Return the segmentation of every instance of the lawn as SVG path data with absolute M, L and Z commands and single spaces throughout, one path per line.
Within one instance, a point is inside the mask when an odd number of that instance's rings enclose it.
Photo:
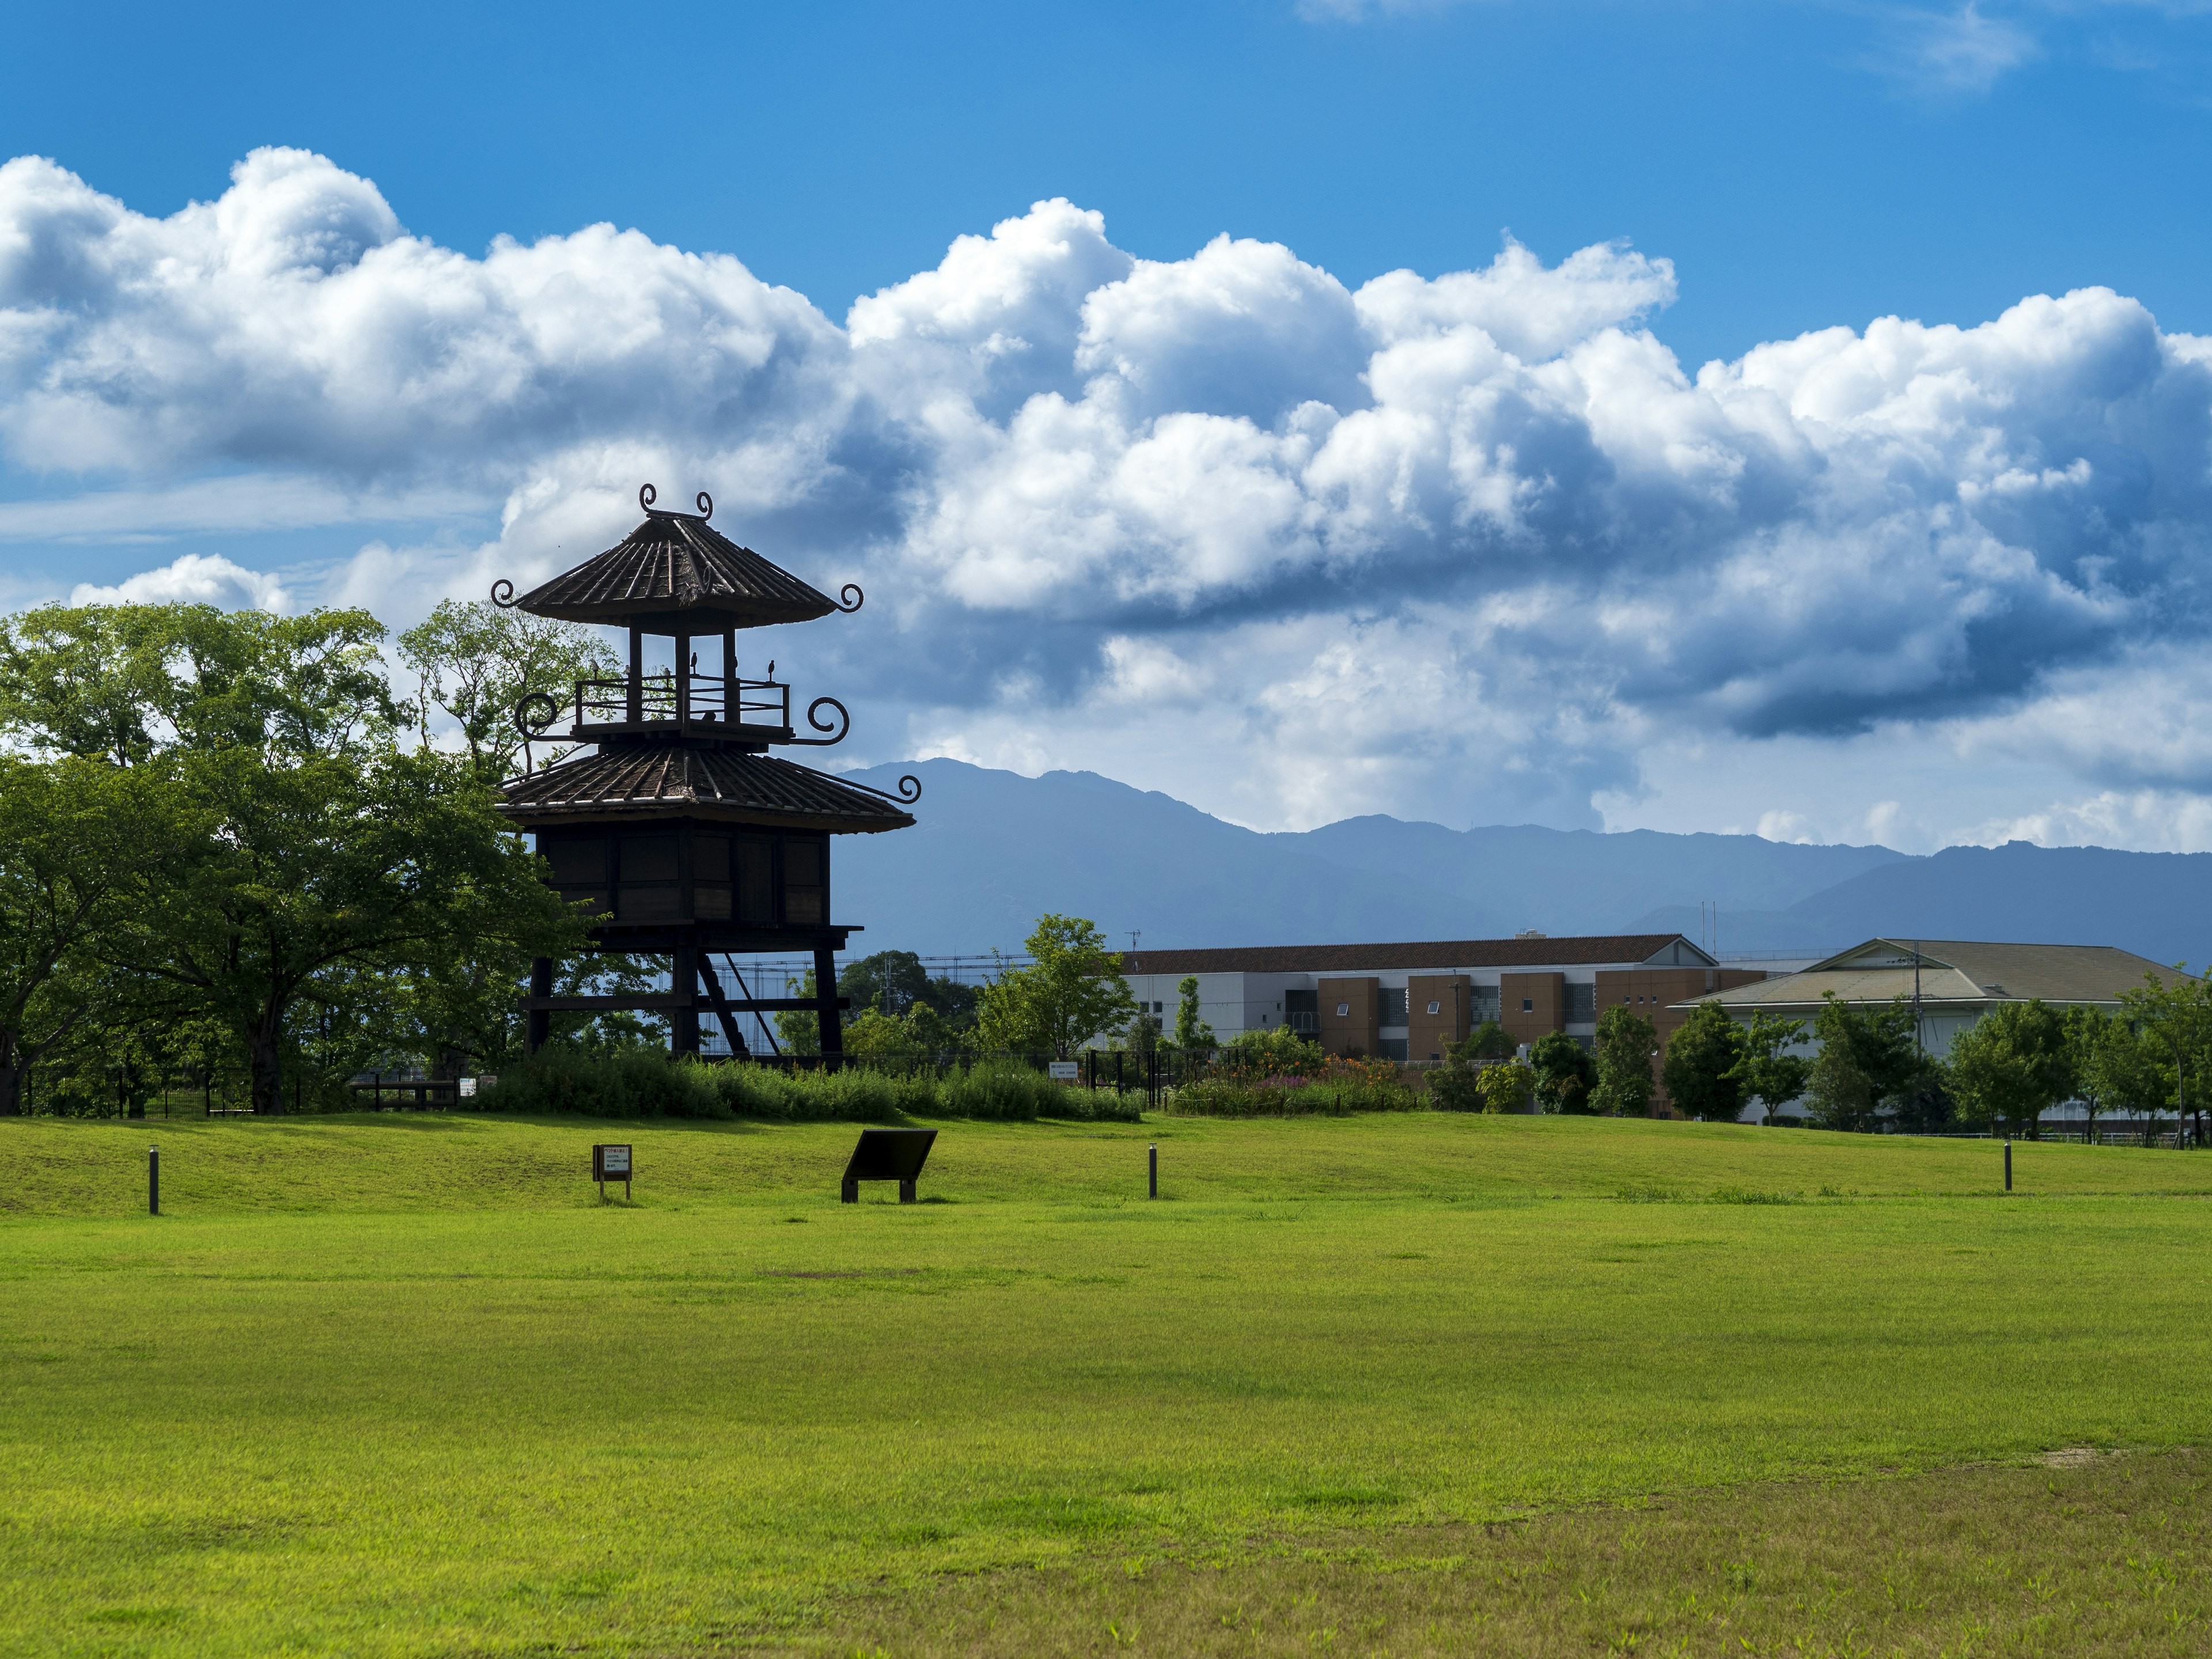
M 2204 1638 L 2203 1470 L 2183 1449 L 2206 1440 L 2208 1160 L 2151 1150 L 2021 1146 L 2008 1199 L 1996 1146 L 1685 1125 L 1419 1115 L 1273 1122 L 944 1126 L 917 1206 L 835 1202 L 849 1128 L 529 1123 L 461 1117 L 0 1124 L 0 1421 L 9 1499 L 0 1516 L 0 1651 L 29 1654 L 698 1652 L 766 1644 L 827 1652 L 1099 1650 L 1307 1651 L 1530 1650 L 1515 1617 L 1569 1644 L 1835 1650 L 2177 1650 Z M 636 1146 L 637 1202 L 600 1205 L 584 1175 L 595 1138 Z M 147 1145 L 162 1146 L 164 1215 L 143 1214 Z M 2035 1459 L 2067 1447 L 2124 1450 L 2046 1470 Z M 1146 1144 L 1161 1147 L 1163 1201 L 1143 1198 Z

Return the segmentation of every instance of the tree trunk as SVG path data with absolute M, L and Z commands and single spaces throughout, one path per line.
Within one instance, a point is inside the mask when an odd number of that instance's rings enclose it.
M 11 1060 L 0 1065 L 0 1116 L 12 1116 L 20 1115 L 21 1110 L 21 1067 Z
M 276 1032 L 272 1024 L 247 1033 L 251 1070 L 251 1098 L 255 1113 L 282 1115 L 285 1110 L 281 1087 L 281 1066 Z

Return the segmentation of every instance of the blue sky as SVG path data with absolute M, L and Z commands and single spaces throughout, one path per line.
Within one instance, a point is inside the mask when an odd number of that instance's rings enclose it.
M 0 192 L 0 597 L 18 604 L 105 586 L 274 604 L 362 601 L 398 624 L 495 568 L 541 569 L 619 532 L 631 472 L 738 503 L 763 551 L 870 572 L 890 634 L 811 647 L 873 709 L 874 759 L 929 750 L 1024 768 L 1092 766 L 1266 828 L 1378 809 L 1415 817 L 1722 829 L 1921 846 L 2004 836 L 2212 847 L 2211 777 L 2178 665 L 2201 653 L 2202 447 L 2212 8 L 2185 3 L 1249 3 L 1232 5 L 685 7 L 60 8 L 15 20 L 0 70 L 0 155 L 52 160 Z M 797 312 L 717 275 L 703 296 L 657 254 L 577 239 L 601 222 L 805 295 Z M 565 283 L 599 307 L 668 284 L 641 334 L 552 315 Z M 1492 273 L 1487 299 L 1363 287 L 1396 270 Z M 763 366 L 723 337 L 737 320 L 779 343 Z M 2021 312 L 2023 300 L 2103 289 L 2112 301 Z M 466 389 L 419 403 L 395 364 Z M 1054 198 L 1099 217 L 1094 231 L 1028 210 Z M 1437 493 L 1407 485 L 1431 425 Z M 240 173 L 269 146 L 328 159 Z M 1708 359 L 1753 367 L 1679 397 Z M 1543 281 L 1492 267 L 1510 234 Z M 1504 343 L 1510 374 L 1465 355 L 1473 337 Z M 538 264 L 494 257 L 495 238 L 545 245 Z M 1371 713 L 1401 695 L 1429 701 L 1410 723 Z M 307 282 L 330 303 L 276 326 Z M 1073 464 L 1106 481 L 1080 500 L 1061 486 Z M 1867 331 L 1887 316 L 1924 326 L 1886 343 Z
M 1893 313 L 1931 321 L 1978 322 L 2022 295 L 2102 283 L 2142 300 L 2170 329 L 2212 327 L 2204 271 L 2212 249 L 2212 7 L 2125 3 L 1944 7 L 1758 0 L 1507 0 L 1303 11 L 1289 0 L 1221 5 L 599 5 L 159 8 L 95 3 L 21 13 L 0 70 L 0 152 L 46 155 L 149 214 L 218 194 L 234 161 L 264 143 L 313 149 L 377 181 L 412 230 L 465 252 L 606 220 L 685 247 L 724 249 L 830 310 L 933 263 L 951 240 L 1054 195 L 1103 211 L 1119 244 L 1146 258 L 1176 258 L 1220 232 L 1284 242 L 1351 284 L 1403 264 L 1431 274 L 1487 262 L 1504 229 L 1548 258 L 1619 237 L 1675 261 L 1684 291 L 1657 331 L 1689 362 L 1822 326 Z M 96 60 L 98 96 L 77 70 Z

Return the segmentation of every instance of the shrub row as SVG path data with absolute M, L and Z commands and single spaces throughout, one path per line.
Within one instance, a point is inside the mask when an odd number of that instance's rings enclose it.
M 943 1077 L 888 1075 L 863 1067 L 794 1072 L 739 1062 L 708 1065 L 642 1050 L 597 1056 L 551 1048 L 501 1077 L 474 1098 L 477 1109 L 529 1115 L 572 1115 L 606 1118 L 764 1119 L 785 1122 L 830 1121 L 885 1122 L 911 1116 L 1030 1121 L 1040 1117 L 1135 1122 L 1140 1115 L 1142 1097 L 1068 1088 L 1018 1062 L 986 1062 Z
M 1422 1090 L 1370 1075 L 1332 1075 L 1314 1080 L 1281 1076 L 1256 1081 L 1225 1077 L 1209 1078 L 1176 1088 L 1166 1096 L 1165 1107 L 1171 1115 L 1241 1118 L 1326 1115 L 1426 1110 L 1433 1104 Z

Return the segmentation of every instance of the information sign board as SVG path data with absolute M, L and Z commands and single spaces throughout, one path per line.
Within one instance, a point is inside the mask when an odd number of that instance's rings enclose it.
M 605 1196 L 605 1182 L 619 1179 L 623 1184 L 627 1200 L 632 1176 L 632 1149 L 629 1144 L 595 1144 L 592 1148 L 592 1176 L 599 1184 L 601 1197 Z
M 1054 1060 L 1048 1062 L 1048 1074 L 1054 1080 L 1064 1082 L 1074 1082 L 1079 1079 L 1080 1072 L 1079 1063 L 1071 1060 Z

